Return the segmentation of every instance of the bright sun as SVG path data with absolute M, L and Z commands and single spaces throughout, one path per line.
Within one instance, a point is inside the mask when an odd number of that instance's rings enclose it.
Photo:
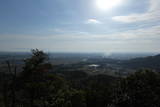
M 96 5 L 99 9 L 103 10 L 107 10 L 112 8 L 118 5 L 123 1 L 121 0 L 96 0 Z

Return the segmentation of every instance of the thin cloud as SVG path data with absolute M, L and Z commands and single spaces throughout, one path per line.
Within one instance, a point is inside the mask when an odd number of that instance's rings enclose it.
M 102 22 L 96 19 L 88 19 L 86 22 L 86 24 L 102 24 Z
M 160 3 L 160 0 L 150 0 L 150 6 L 147 12 L 140 14 L 138 14 L 136 13 L 125 16 L 115 16 L 111 18 L 115 21 L 127 23 L 130 23 L 144 21 L 158 21 L 160 18 L 160 13 L 159 15 L 160 11 L 160 5 L 159 7 Z
M 160 40 L 160 25 L 156 25 L 158 26 L 154 26 L 146 28 L 142 28 L 134 30 L 130 30 L 123 32 L 114 33 L 110 34 L 94 34 L 86 32 L 76 31 L 74 31 L 70 32 L 70 31 L 60 34 L 52 34 L 43 36 L 31 35 L 20 35 L 22 34 L 16 35 L 1 35 L 0 38 L 1 40 L 12 39 L 17 39 L 38 40 L 50 40 L 54 39 L 54 41 L 59 40 L 74 40 L 79 41 L 84 40 L 89 41 L 87 40 L 100 41 L 112 41 L 110 42 L 117 40 L 115 41 L 135 40 L 146 40 L 155 39 L 152 41 L 156 40 Z
M 0 48 L 7 49 L 24 48 L 28 49 L 29 47 L 36 48 L 47 49 L 59 51 L 81 51 L 92 51 L 101 52 L 107 50 L 114 51 L 122 51 L 120 52 L 128 51 L 126 52 L 132 51 L 134 52 L 135 50 L 141 52 L 147 51 L 151 52 L 155 51 L 159 52 L 160 51 L 159 47 L 160 41 L 160 26 L 153 26 L 151 27 L 138 29 L 136 30 L 131 30 L 123 32 L 116 33 L 103 35 L 104 34 L 87 34 L 79 32 L 65 34 L 55 35 L 57 34 L 41 36 L 31 35 L 6 35 L 0 36 L 0 40 L 8 40 L 8 41 L 12 40 L 12 42 L 11 43 L 6 45 L 4 41 L 0 43 Z M 22 45 L 18 45 L 20 43 L 15 40 L 21 41 Z
M 99 39 L 104 40 L 114 40 L 121 41 L 132 40 L 130 41 L 136 40 L 136 41 L 151 40 L 151 38 L 154 43 L 154 40 L 160 40 L 160 26 L 152 26 L 154 27 L 144 28 L 143 28 L 135 30 L 131 30 L 123 32 L 119 33 L 121 32 L 105 35 L 101 35 L 95 36 L 97 41 L 98 37 Z

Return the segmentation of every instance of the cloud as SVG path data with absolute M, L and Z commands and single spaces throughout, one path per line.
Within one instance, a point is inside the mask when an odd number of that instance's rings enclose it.
M 128 31 L 115 33 L 106 35 L 98 35 L 96 36 L 97 35 L 93 36 L 97 39 L 94 40 L 99 40 L 106 41 L 104 40 L 119 41 L 127 41 L 125 40 L 130 41 L 143 41 L 147 40 L 151 41 L 150 40 L 154 42 L 154 40 L 160 40 L 160 26 L 158 25 L 159 26 L 155 26 L 147 28 L 143 28 L 135 30 L 130 30 Z
M 34 48 L 47 49 L 57 51 L 69 51 L 74 52 L 72 51 L 83 52 L 92 52 L 90 51 L 101 52 L 105 51 L 122 52 L 160 52 L 159 46 L 160 44 L 160 25 L 156 25 L 158 26 L 147 27 L 145 28 L 143 27 L 135 30 L 131 30 L 109 34 L 95 34 L 87 32 L 73 31 L 66 31 L 65 34 L 58 34 L 40 35 L 20 35 L 22 34 L 16 35 L 1 35 L 0 38 L 0 48 L 3 49 L 8 49 L 27 48 L 25 49 Z
M 133 13 L 129 15 L 125 16 L 115 16 L 111 18 L 115 21 L 117 21 L 126 23 L 130 23 L 144 21 L 156 21 L 160 20 L 160 13 L 159 15 L 160 11 L 160 5 L 159 7 L 160 3 L 160 0 L 150 0 L 149 2 L 150 6 L 147 12 L 143 13 Z
M 49 31 L 60 33 L 65 31 L 63 29 L 55 28 L 53 29 L 49 29 Z
M 102 22 L 96 19 L 88 19 L 86 22 L 86 24 L 102 24 Z
M 150 44 L 157 44 L 157 40 L 159 45 L 160 37 L 160 25 L 158 25 L 156 26 L 149 27 L 143 28 L 144 27 L 134 30 L 130 30 L 122 32 L 113 33 L 109 34 L 95 34 L 87 32 L 81 32 L 75 31 L 69 32 L 69 31 L 64 34 L 56 35 L 49 35 L 44 37 L 40 37 L 46 40 L 47 39 L 57 41 L 72 41 L 79 42 L 83 41 L 88 42 L 105 42 L 113 44 L 118 43 L 124 43 L 128 42 L 129 45 L 131 41 L 131 43 L 134 42 L 142 43 L 146 42 L 150 42 Z M 139 45 L 135 43 L 133 43 L 136 45 Z
M 22 34 L 16 35 L 0 35 L 0 40 L 11 40 L 9 39 L 14 40 L 12 39 L 18 40 L 16 39 L 21 40 L 23 39 L 28 40 L 53 40 L 55 41 L 60 40 L 65 41 L 63 40 L 70 41 L 70 40 L 77 41 L 112 41 L 110 42 L 117 41 L 122 41 L 131 40 L 129 41 L 137 40 L 135 41 L 144 40 L 160 40 L 160 25 L 156 25 L 158 26 L 154 26 L 145 28 L 141 28 L 134 30 L 130 30 L 122 32 L 120 32 L 109 34 L 95 34 L 87 32 L 75 31 L 65 31 L 64 33 L 56 34 L 42 35 L 20 35 Z

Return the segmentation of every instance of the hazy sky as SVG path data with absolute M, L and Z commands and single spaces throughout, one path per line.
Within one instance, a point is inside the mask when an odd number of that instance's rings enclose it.
M 110 9 L 102 9 L 101 6 L 97 6 L 97 0 L 0 0 L 0 51 L 28 51 L 33 48 L 37 48 L 42 49 L 46 51 L 63 52 L 160 52 L 160 0 L 121 0 L 121 3 L 115 6 L 111 6 Z M 103 4 L 107 3 L 106 6 L 110 6 L 109 2 L 102 2 Z M 105 0 L 108 1 L 115 1 L 113 0 Z

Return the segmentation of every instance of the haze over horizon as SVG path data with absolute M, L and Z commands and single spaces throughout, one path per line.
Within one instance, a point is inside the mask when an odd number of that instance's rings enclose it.
M 31 49 L 36 48 L 51 52 L 103 52 L 108 53 L 119 52 L 128 53 L 135 52 L 133 53 L 153 52 L 160 53 L 160 12 L 160 0 L 141 0 L 137 1 L 133 0 L 115 0 L 115 2 L 107 0 L 43 0 L 1 0 L 0 3 L 0 51 L 12 51 L 27 52 Z

